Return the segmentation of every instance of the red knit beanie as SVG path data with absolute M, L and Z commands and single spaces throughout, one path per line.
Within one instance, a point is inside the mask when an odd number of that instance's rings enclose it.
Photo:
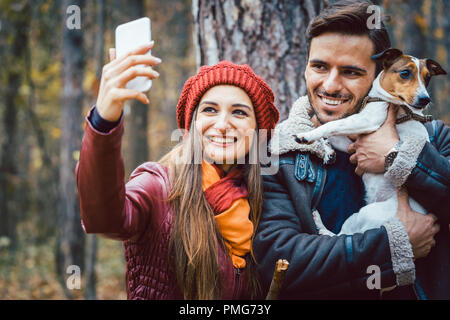
M 227 61 L 222 61 L 217 64 L 212 66 L 202 66 L 197 75 L 190 77 L 185 83 L 177 107 L 177 121 L 179 129 L 189 129 L 194 111 L 204 93 L 211 88 L 217 85 L 234 85 L 241 88 L 247 93 L 251 100 L 254 108 L 258 129 L 268 129 L 270 138 L 270 130 L 274 128 L 279 119 L 279 113 L 277 109 L 274 105 L 274 96 L 272 90 L 262 78 L 256 75 L 248 65 L 237 65 Z

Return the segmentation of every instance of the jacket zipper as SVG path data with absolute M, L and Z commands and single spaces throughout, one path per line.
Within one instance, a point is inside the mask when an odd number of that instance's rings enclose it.
M 235 284 L 233 296 L 233 300 L 237 299 L 237 296 L 239 292 L 240 286 L 240 280 L 241 270 L 239 268 L 235 268 Z

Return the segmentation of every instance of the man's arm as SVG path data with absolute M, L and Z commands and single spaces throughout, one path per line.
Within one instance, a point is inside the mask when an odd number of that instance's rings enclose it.
M 430 142 L 426 143 L 416 161 L 416 165 L 407 178 L 405 184 L 409 194 L 429 211 L 435 213 L 439 220 L 446 224 L 450 224 L 450 128 L 441 121 L 435 121 L 434 124 L 427 124 L 431 129 Z
M 450 212 L 442 209 L 450 208 L 450 128 L 444 125 L 442 121 L 436 121 L 425 124 L 430 135 L 430 142 L 417 144 L 413 141 L 406 141 L 401 145 L 398 155 L 385 175 L 397 188 L 405 184 L 411 197 L 415 199 L 430 212 L 432 212 L 438 216 L 439 220 L 445 223 L 450 223 Z M 399 140 L 398 134 L 395 128 L 396 109 L 390 106 L 387 120 L 380 129 L 371 134 L 358 136 L 355 142 L 348 147 L 348 151 L 352 154 L 350 161 L 357 165 L 355 172 L 361 176 L 364 172 L 379 173 L 384 173 L 385 156 L 388 152 Z
M 311 234 L 311 228 L 313 224 L 309 199 L 311 191 L 304 187 L 306 183 L 298 183 L 295 191 L 296 197 L 292 196 L 291 192 L 286 187 L 289 183 L 283 183 L 289 174 L 283 175 L 282 166 L 277 175 L 269 176 L 264 176 L 264 199 L 263 212 L 254 242 L 254 251 L 260 270 L 264 286 L 268 287 L 277 259 L 288 259 L 290 266 L 284 280 L 285 285 L 281 294 L 286 298 L 303 297 L 307 298 L 309 294 L 316 294 L 320 291 L 327 295 L 337 292 L 369 292 L 366 282 L 368 277 L 367 268 L 373 264 L 381 268 L 381 287 L 388 287 L 402 281 L 406 284 L 414 282 L 414 266 L 412 262 L 412 257 L 403 257 L 411 262 L 396 266 L 398 274 L 395 274 L 391 260 L 390 241 L 386 228 L 382 227 L 351 236 L 347 235 L 330 237 Z M 405 235 L 402 241 L 409 245 L 408 239 Z M 397 227 L 402 228 L 399 222 Z M 393 239 L 397 236 L 392 234 Z

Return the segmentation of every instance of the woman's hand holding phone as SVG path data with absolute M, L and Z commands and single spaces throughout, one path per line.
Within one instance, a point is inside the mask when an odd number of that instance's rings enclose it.
M 149 103 L 147 96 L 142 92 L 138 90 L 128 89 L 124 86 L 131 80 L 139 76 L 143 76 L 153 79 L 159 78 L 159 73 L 149 68 L 144 67 L 143 65 L 152 67 L 161 63 L 161 59 L 145 53 L 153 48 L 154 42 L 152 41 L 148 44 L 140 47 L 117 59 L 114 48 L 109 50 L 110 62 L 103 67 L 102 75 L 100 85 L 96 106 L 99 114 L 103 119 L 114 122 L 118 120 L 122 112 L 125 100 L 131 99 L 135 99 L 145 104 Z

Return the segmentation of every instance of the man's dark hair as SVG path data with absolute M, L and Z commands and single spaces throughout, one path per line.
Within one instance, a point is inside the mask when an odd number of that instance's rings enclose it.
M 335 32 L 350 35 L 367 35 L 374 45 L 374 51 L 371 55 L 381 52 L 391 47 L 389 35 L 384 24 L 380 20 L 380 28 L 369 29 L 367 23 L 373 14 L 368 12 L 368 7 L 375 4 L 369 1 L 342 0 L 335 3 L 326 8 L 316 17 L 310 23 L 307 30 L 308 57 L 312 39 L 326 32 Z M 382 62 L 377 62 L 375 76 L 382 70 Z

